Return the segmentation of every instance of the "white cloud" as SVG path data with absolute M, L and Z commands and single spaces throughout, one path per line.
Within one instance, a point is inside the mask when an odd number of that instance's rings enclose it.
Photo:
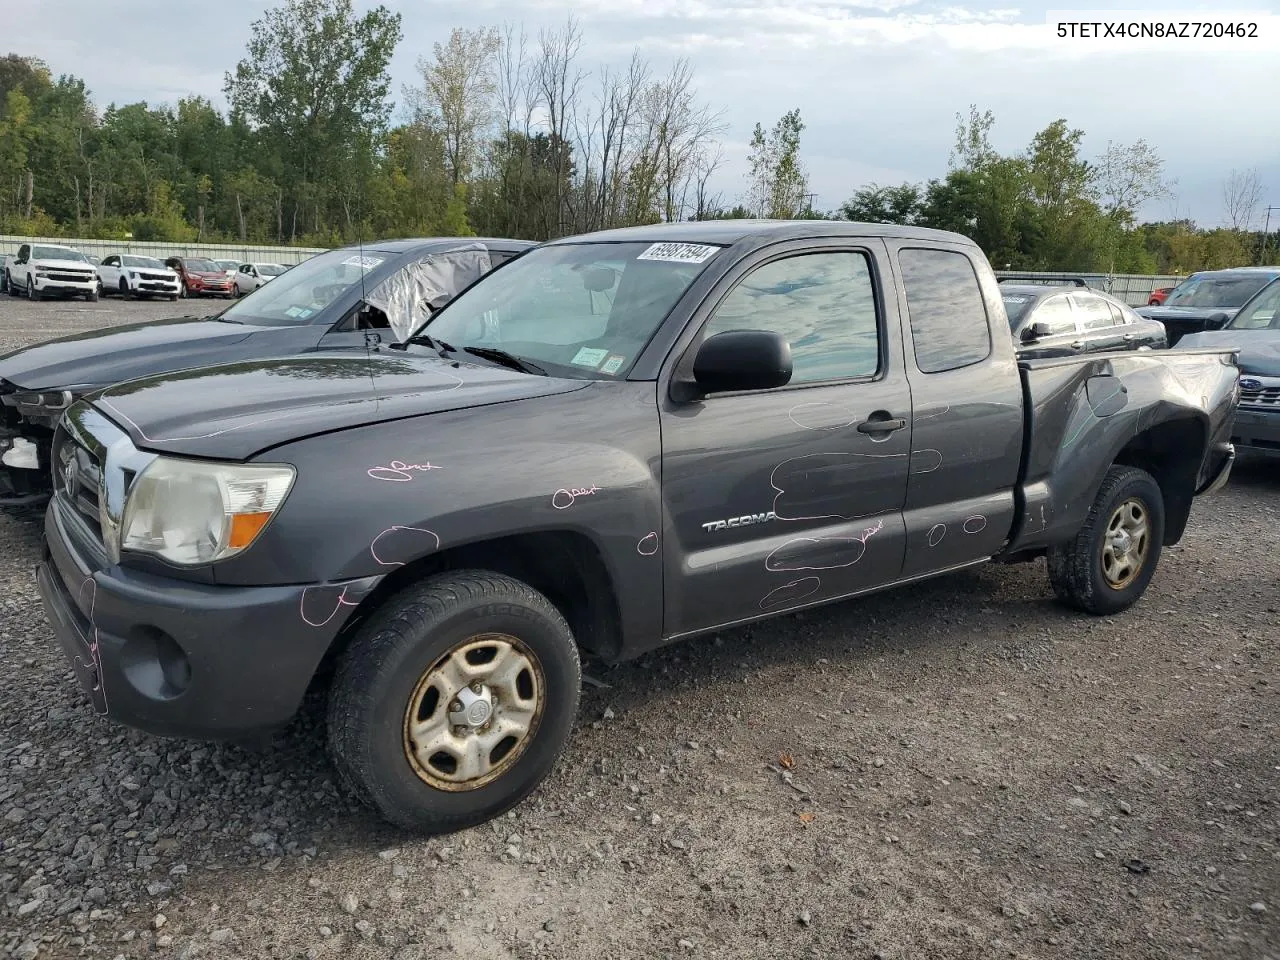
M 1280 204 L 1280 141 L 1274 125 L 1280 18 L 1259 19 L 1259 39 L 1059 39 L 1046 10 L 1071 5 L 1071 0 L 1044 0 L 1015 8 L 1006 0 L 966 7 L 927 0 L 434 0 L 386 0 L 404 15 L 404 37 L 393 63 L 393 95 L 414 78 L 413 64 L 454 27 L 524 21 L 533 50 L 539 29 L 559 27 L 571 12 L 583 28 L 582 66 L 623 62 L 636 47 L 662 70 L 674 56 L 690 59 L 702 94 L 727 119 L 726 165 L 718 186 L 730 202 L 742 192 L 746 139 L 757 120 L 767 127 L 785 111 L 798 106 L 807 124 L 802 147 L 819 207 L 833 208 L 866 181 L 921 180 L 944 173 L 956 115 L 974 102 L 996 114 L 995 141 L 1002 150 L 1020 150 L 1037 130 L 1059 116 L 1087 132 L 1086 153 L 1097 155 L 1110 139 L 1128 143 L 1142 136 L 1159 150 L 1178 185 L 1178 211 L 1208 222 L 1221 217 L 1221 182 L 1231 168 L 1259 167 L 1270 203 Z M 262 14 L 263 0 L 223 0 L 213 31 L 160 0 L 118 0 L 109 17 L 88 0 L 48 0 L 36 18 L 10 18 L 6 24 L 7 49 L 45 57 L 56 72 L 73 72 L 85 78 L 99 104 L 146 99 L 154 103 L 198 92 L 221 104 L 222 75 L 242 56 L 250 24 Z M 1127 0 L 1125 18 L 1170 19 L 1170 8 L 1195 9 L 1187 0 Z M 1063 15 L 1084 21 L 1118 16 L 1077 11 Z M 92 23 L 92 31 L 67 30 L 76 22 Z M 1204 19 L 1220 8 L 1201 4 Z M 1166 216 L 1168 211 L 1156 205 L 1149 215 Z

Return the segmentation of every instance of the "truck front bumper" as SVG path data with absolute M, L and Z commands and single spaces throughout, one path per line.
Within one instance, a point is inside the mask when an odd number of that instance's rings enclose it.
M 334 585 L 247 587 L 209 585 L 168 578 L 110 565 L 86 525 L 56 496 L 45 514 L 46 555 L 36 574 L 45 612 L 75 676 L 97 712 L 129 726 L 160 735 L 215 739 L 281 726 L 294 715 L 326 651 L 354 609 L 353 598 L 365 596 L 379 578 Z
M 91 294 L 98 288 L 96 279 L 83 282 L 48 278 L 32 277 L 35 289 L 39 293 Z

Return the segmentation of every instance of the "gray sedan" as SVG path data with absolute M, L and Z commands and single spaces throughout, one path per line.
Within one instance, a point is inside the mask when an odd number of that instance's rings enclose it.
M 1031 358 L 1072 355 L 1089 352 L 1166 348 L 1168 344 L 1164 326 L 1158 321 L 1143 317 L 1121 301 L 1098 290 L 1073 286 L 1001 283 L 999 286 L 1019 358 Z

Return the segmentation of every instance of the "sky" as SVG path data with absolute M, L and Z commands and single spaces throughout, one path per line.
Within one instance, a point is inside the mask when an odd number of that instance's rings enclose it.
M 1273 230 L 1280 212 L 1280 0 L 1227 0 L 1205 5 L 1188 0 L 1130 0 L 1109 10 L 1101 2 L 985 0 L 965 5 L 925 0 L 382 0 L 403 15 L 403 37 L 392 64 L 393 94 L 416 79 L 415 63 L 455 28 L 520 23 L 531 39 L 575 16 L 584 37 L 579 65 L 588 71 L 624 65 L 636 48 L 661 74 L 676 57 L 689 60 L 703 101 L 723 112 L 725 162 L 714 184 L 730 205 L 744 192 L 748 140 L 756 121 L 768 127 L 787 110 L 798 107 L 806 125 L 801 149 L 818 209 L 833 209 L 867 183 L 918 182 L 945 174 L 958 112 L 966 114 L 971 103 L 994 112 L 993 144 L 1003 153 L 1023 150 L 1035 132 L 1060 116 L 1085 132 L 1084 156 L 1099 156 L 1110 141 L 1129 143 L 1141 138 L 1157 149 L 1174 184 L 1170 196 L 1148 202 L 1139 215 L 1150 220 L 1189 217 L 1210 228 L 1226 221 L 1222 184 L 1232 169 L 1259 171 L 1263 206 L 1271 204 Z M 41 0 L 38 17 L 7 17 L 0 51 L 42 57 L 55 73 L 71 72 L 87 81 L 96 103 L 167 102 L 199 94 L 222 106 L 223 75 L 242 57 L 252 22 L 266 9 L 262 0 L 223 0 L 183 15 L 171 0 L 114 0 L 109 9 L 88 0 Z M 1058 38 L 1057 22 L 1196 21 L 1257 22 L 1257 37 L 1210 39 Z

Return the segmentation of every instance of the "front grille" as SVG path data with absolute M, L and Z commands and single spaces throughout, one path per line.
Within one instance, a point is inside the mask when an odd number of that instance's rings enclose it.
M 177 280 L 163 274 L 149 273 L 139 273 L 140 280 L 148 281 L 152 281 L 168 283 L 173 283 Z
M 61 271 L 47 273 L 43 278 L 55 282 L 69 282 L 86 283 L 92 281 L 93 274 Z
M 53 474 L 52 481 L 55 493 L 61 502 L 75 510 L 101 543 L 99 503 L 102 466 L 90 450 L 76 442 L 63 426 L 59 425 L 54 434 L 52 464 Z
M 1280 386 L 1270 386 L 1252 390 L 1242 390 L 1239 402 L 1241 406 L 1254 406 L 1266 408 L 1273 408 L 1280 407 Z

